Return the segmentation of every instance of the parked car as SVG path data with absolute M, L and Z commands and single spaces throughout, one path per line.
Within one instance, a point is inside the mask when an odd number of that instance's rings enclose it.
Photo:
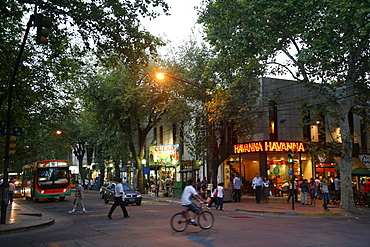
M 125 200 L 125 204 L 132 204 L 141 205 L 142 199 L 142 198 L 141 194 L 137 191 L 135 189 L 133 186 L 133 185 L 127 183 L 123 183 L 123 189 L 126 195 Z M 114 201 L 115 189 L 115 183 L 113 183 L 105 189 L 104 195 L 104 199 L 105 203 L 108 203 L 110 201 Z
M 114 182 L 110 181 L 111 182 L 106 182 L 101 186 L 100 190 L 100 194 L 99 194 L 101 199 L 104 199 L 104 195 L 107 188 L 111 186 L 112 184 L 116 184 Z

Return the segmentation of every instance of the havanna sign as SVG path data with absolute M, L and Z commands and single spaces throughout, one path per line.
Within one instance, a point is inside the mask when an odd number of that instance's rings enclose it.
M 290 150 L 292 150 L 295 152 L 304 152 L 306 151 L 303 143 L 301 142 L 296 142 L 274 141 L 263 141 L 261 142 L 252 142 L 248 143 L 236 144 L 234 146 L 234 153 L 237 154 L 243 153 L 262 152 L 286 152 Z

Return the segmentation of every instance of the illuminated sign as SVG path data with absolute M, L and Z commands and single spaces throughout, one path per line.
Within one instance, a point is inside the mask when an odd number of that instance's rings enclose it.
M 44 161 L 40 162 L 37 162 L 37 164 L 39 168 L 52 167 L 68 167 L 68 163 L 64 161 Z
M 263 141 L 261 142 L 255 142 L 238 144 L 234 145 L 234 153 L 237 154 L 242 153 L 263 152 L 286 152 L 290 150 L 290 149 L 294 151 L 295 152 L 304 152 L 306 151 L 303 143 L 301 142 L 297 142 L 267 141 Z
M 173 145 L 167 145 L 149 146 L 149 165 L 156 165 L 167 166 L 178 165 L 179 163 L 179 147 L 178 143 Z

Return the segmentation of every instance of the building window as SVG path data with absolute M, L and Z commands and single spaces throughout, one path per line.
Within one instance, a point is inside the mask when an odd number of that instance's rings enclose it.
M 269 101 L 269 112 L 268 110 L 269 118 L 269 128 L 270 140 L 277 140 L 278 135 L 277 130 L 277 107 L 276 102 L 272 101 Z

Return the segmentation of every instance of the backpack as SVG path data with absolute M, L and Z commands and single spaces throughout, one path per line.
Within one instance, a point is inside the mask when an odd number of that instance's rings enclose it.
M 213 197 L 217 197 L 218 191 L 217 189 L 216 189 L 213 195 Z

